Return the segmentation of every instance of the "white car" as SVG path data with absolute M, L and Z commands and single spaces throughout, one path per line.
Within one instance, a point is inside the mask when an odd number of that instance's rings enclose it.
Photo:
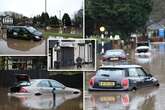
M 149 57 L 151 56 L 151 51 L 150 47 L 146 46 L 138 46 L 135 50 L 135 56 Z
M 56 94 L 60 93 L 61 94 L 80 94 L 81 92 L 80 90 L 64 86 L 64 85 L 55 80 L 49 79 L 32 79 L 31 81 L 27 75 L 18 75 L 17 78 L 17 82 L 14 86 L 10 88 L 10 93 L 7 95 L 14 96 L 20 96 L 20 95 L 24 96 L 28 96 L 33 95 L 31 96 L 38 95 L 42 95 L 55 93 Z

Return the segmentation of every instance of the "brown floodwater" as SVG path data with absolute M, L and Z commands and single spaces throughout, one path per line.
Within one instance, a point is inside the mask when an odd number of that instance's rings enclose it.
M 43 55 L 43 57 L 46 53 L 46 40 L 44 39 L 40 41 L 26 40 L 18 39 L 8 38 L 6 37 L 6 33 L 4 33 L 0 35 L 0 55 L 21 55 L 19 54 L 24 55 L 35 55 L 35 56 L 39 55 L 39 56 Z
M 160 86 L 159 88 L 155 88 L 149 87 L 140 89 L 135 92 L 88 92 L 86 86 L 85 102 L 85 106 L 86 110 L 164 110 L 165 106 L 165 44 L 161 43 L 163 44 L 152 44 L 151 47 L 152 48 L 151 52 L 152 54 L 150 58 L 138 58 L 134 56 L 134 50 L 131 51 L 130 58 L 128 61 L 128 63 L 134 64 L 138 64 L 142 66 L 148 71 L 154 75 L 159 81 L 160 82 Z M 93 75 L 92 73 L 88 73 L 86 76 L 86 77 L 87 82 L 89 78 Z
M 53 95 L 53 94 L 37 96 L 24 96 L 16 97 L 8 96 L 8 92 L 7 89 L 1 88 L 0 91 L 0 98 L 1 96 L 0 103 L 0 110 L 83 110 L 83 100 L 82 95 L 74 94 L 56 94 L 54 98 Z

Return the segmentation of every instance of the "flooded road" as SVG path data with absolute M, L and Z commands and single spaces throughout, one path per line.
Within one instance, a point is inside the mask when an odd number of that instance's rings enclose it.
M 7 38 L 5 33 L 1 35 L 0 36 L 0 53 L 1 57 L 3 55 L 9 55 L 7 54 L 14 55 L 31 55 L 38 56 L 39 54 L 39 56 L 43 55 L 41 56 L 45 55 L 46 49 L 46 40 L 44 39 L 40 41 L 27 40 L 15 39 L 11 38 Z
M 165 79 L 165 44 L 153 44 L 151 45 L 152 51 L 151 49 L 152 54 L 150 58 L 135 58 L 133 49 L 131 52 L 132 54 L 130 55 L 131 59 L 130 58 L 129 63 L 134 64 L 138 64 L 144 67 L 145 69 L 146 70 L 150 72 L 158 79 L 160 83 L 160 87 L 158 88 L 153 88 L 151 87 L 139 89 L 135 92 L 88 92 L 87 89 L 89 87 L 86 87 L 85 101 L 85 106 L 86 110 L 164 110 L 165 106 Z M 93 75 L 89 73 L 86 75 L 86 79 L 88 82 L 88 79 Z
M 35 96 L 22 96 L 16 97 L 8 96 L 7 93 L 7 89 L 0 89 L 0 98 L 1 96 L 0 105 L 0 110 L 83 110 L 82 101 L 82 94 L 80 97 L 80 94 L 57 94 L 54 96 L 51 94 L 47 95 Z

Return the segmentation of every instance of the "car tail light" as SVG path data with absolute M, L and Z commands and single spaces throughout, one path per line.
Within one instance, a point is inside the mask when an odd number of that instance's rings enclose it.
M 93 87 L 93 86 L 95 82 L 95 77 L 92 77 L 89 81 L 89 86 L 92 87 Z
M 26 88 L 22 87 L 21 87 L 19 91 L 21 93 L 28 93 L 28 90 Z
M 127 79 L 125 79 L 121 81 L 121 85 L 126 89 L 128 88 L 129 84 L 129 80 Z

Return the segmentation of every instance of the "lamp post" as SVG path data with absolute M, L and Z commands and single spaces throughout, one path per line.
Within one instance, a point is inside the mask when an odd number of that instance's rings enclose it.
M 103 32 L 105 31 L 105 27 L 101 26 L 100 28 L 101 36 L 101 41 L 102 39 L 101 43 L 102 45 L 101 54 L 105 53 L 104 52 L 104 33 Z
M 47 11 L 47 0 L 45 0 L 45 14 Z

